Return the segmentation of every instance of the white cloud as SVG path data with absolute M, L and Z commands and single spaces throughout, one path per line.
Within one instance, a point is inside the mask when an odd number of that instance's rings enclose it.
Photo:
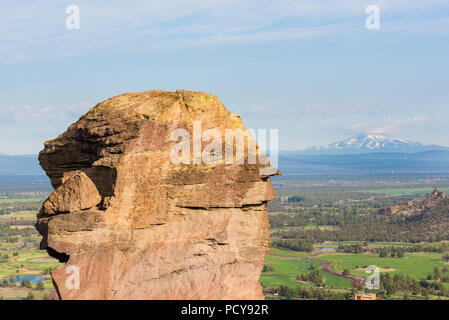
M 436 126 L 438 126 L 438 122 L 430 117 L 426 116 L 420 117 L 412 117 L 397 119 L 390 117 L 385 118 L 376 120 L 371 122 L 361 122 L 350 125 L 349 128 L 350 131 L 356 133 L 364 132 L 366 133 L 389 134 L 396 134 L 404 131 L 405 130 L 417 130 L 424 129 L 426 130 Z

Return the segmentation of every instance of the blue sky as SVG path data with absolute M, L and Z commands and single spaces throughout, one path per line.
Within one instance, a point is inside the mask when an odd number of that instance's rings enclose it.
M 38 153 L 43 147 L 43 142 L 58 135 L 96 103 L 121 93 L 155 89 L 168 90 L 184 89 L 206 91 L 217 95 L 230 111 L 240 113 L 248 128 L 279 128 L 279 147 L 284 150 L 300 149 L 336 141 L 358 133 L 380 133 L 430 144 L 449 145 L 449 1 L 429 0 L 391 0 L 387 1 L 341 0 L 288 0 L 266 1 L 238 0 L 135 1 L 33 0 L 8 0 L 0 2 L 0 152 L 11 154 Z M 365 29 L 366 5 L 378 5 L 380 9 L 380 30 Z M 80 30 L 69 30 L 65 27 L 66 7 L 73 4 L 80 8 Z

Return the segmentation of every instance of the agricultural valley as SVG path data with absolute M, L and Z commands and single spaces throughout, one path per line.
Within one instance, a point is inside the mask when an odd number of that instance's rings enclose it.
M 354 299 L 355 294 L 374 293 L 377 299 L 449 299 L 449 200 L 444 192 L 448 191 L 449 177 L 425 175 L 418 177 L 405 176 L 369 177 L 331 177 L 283 176 L 274 178 L 273 183 L 278 197 L 269 204 L 269 217 L 271 228 L 271 248 L 265 258 L 265 263 L 260 280 L 267 299 L 326 299 L 339 300 Z M 51 185 L 38 176 L 21 177 L 20 181 L 2 179 L 0 193 L 0 299 L 57 299 L 49 272 L 62 263 L 50 257 L 45 250 L 39 250 L 40 236 L 34 227 L 36 216 L 43 202 L 51 191 Z M 379 272 L 380 283 L 378 289 L 367 288 L 366 279 L 373 273 L 366 269 L 370 266 L 375 266 Z

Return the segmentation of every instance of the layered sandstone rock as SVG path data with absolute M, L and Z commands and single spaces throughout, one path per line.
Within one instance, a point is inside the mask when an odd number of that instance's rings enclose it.
M 183 128 L 194 136 L 194 126 L 200 121 L 203 130 L 215 128 L 225 137 L 227 128 L 245 130 L 238 115 L 229 113 L 215 96 L 201 92 L 179 91 L 175 92 L 153 91 L 123 94 L 98 104 L 60 136 L 45 143 L 45 149 L 39 154 L 39 160 L 56 190 L 44 204 L 36 226 L 43 236 L 41 248 L 67 262 L 51 273 L 61 299 L 262 299 L 263 295 L 259 280 L 265 254 L 269 248 L 269 228 L 266 205 L 275 195 L 268 176 L 279 173 L 267 163 L 247 164 L 230 164 L 220 159 L 207 163 L 174 163 L 170 155 L 176 143 L 171 136 L 176 129 Z M 79 270 L 79 290 L 74 283 L 77 270 Z M 201 142 L 202 150 L 211 141 Z M 188 156 L 194 161 L 194 153 Z
M 92 208 L 101 202 L 101 197 L 95 185 L 89 177 L 84 172 L 79 171 L 64 182 L 61 186 L 57 188 L 43 204 L 44 213 L 51 215 L 51 214 L 71 212 L 77 212 Z

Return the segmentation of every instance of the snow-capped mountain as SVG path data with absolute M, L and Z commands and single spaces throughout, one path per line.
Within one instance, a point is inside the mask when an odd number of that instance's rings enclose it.
M 375 134 L 361 134 L 349 138 L 341 142 L 337 142 L 322 146 L 315 146 L 302 151 L 302 153 L 315 154 L 355 154 L 364 153 L 387 152 L 411 153 L 432 150 L 449 150 L 449 148 L 435 145 L 426 146 L 418 142 L 395 138 L 391 138 L 383 135 Z

